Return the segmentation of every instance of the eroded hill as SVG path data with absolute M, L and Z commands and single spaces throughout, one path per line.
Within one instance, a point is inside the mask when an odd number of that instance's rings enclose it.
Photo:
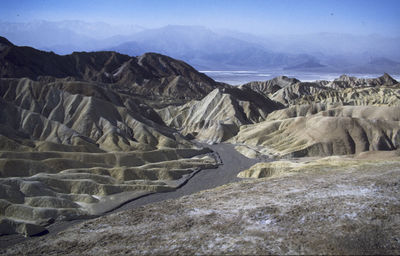
M 282 157 L 293 156 L 297 157 L 310 156 L 321 156 L 354 154 L 365 151 L 386 150 L 398 149 L 400 141 L 399 108 L 400 99 L 399 90 L 399 83 L 388 75 L 384 75 L 375 79 L 361 79 L 344 75 L 333 81 L 320 81 L 303 83 L 297 80 L 281 77 L 262 83 L 251 83 L 241 86 L 256 90 L 276 101 L 284 104 L 286 108 L 272 112 L 263 122 L 251 125 L 242 126 L 237 135 L 231 139 L 232 143 L 241 144 L 239 150 L 249 156 L 259 154 Z
M 196 146 L 174 128 L 167 127 L 158 113 L 153 109 L 153 105 L 180 104 L 203 97 L 214 89 L 227 86 L 219 84 L 182 62 L 157 54 L 148 54 L 135 58 L 111 52 L 81 53 L 61 56 L 27 47 L 16 47 L 2 37 L 0 60 L 1 77 L 0 82 L 0 210 L 1 217 L 0 234 L 20 233 L 32 235 L 45 231 L 44 226 L 57 220 L 83 218 L 104 213 L 131 199 L 149 193 L 173 190 L 202 168 L 215 168 L 218 163 L 210 150 Z

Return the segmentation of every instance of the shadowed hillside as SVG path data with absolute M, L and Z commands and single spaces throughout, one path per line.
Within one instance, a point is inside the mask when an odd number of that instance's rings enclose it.
M 1 49 L 0 60 L 0 74 L 2 78 L 19 78 L 26 77 L 36 80 L 44 81 L 60 78 L 114 85 L 113 89 L 126 94 L 143 96 L 150 99 L 163 98 L 177 102 L 187 99 L 200 99 L 215 88 L 222 86 L 203 74 L 198 72 L 186 63 L 155 53 L 148 53 L 136 58 L 114 52 L 75 52 L 69 55 L 59 55 L 34 49 L 29 47 L 17 47 L 4 38 L 0 38 Z

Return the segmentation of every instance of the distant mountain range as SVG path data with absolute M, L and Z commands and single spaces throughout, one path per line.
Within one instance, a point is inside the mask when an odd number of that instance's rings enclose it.
M 171 25 L 155 29 L 148 29 L 137 26 L 116 26 L 103 23 L 89 23 L 81 21 L 65 21 L 59 22 L 38 21 L 30 23 L 0 23 L 0 34 L 18 45 L 28 45 L 44 50 L 53 51 L 59 54 L 68 54 L 74 51 L 86 51 L 109 50 L 132 56 L 138 56 L 148 52 L 155 52 L 167 55 L 184 61 L 201 70 L 244 70 L 281 69 L 317 72 L 360 73 L 379 73 L 388 72 L 394 74 L 400 74 L 400 49 L 398 37 L 388 38 L 377 35 L 361 36 L 345 34 L 323 33 L 307 35 L 282 35 L 258 36 L 234 31 L 220 30 L 212 30 L 199 26 L 179 26 Z
M 281 67 L 298 64 L 314 58 L 310 55 L 304 54 L 290 54 L 272 51 L 259 44 L 228 36 L 223 36 L 203 27 L 168 26 L 158 29 L 146 30 L 135 34 L 135 39 L 108 49 L 119 52 L 123 52 L 129 55 L 138 55 L 144 52 L 153 51 L 172 56 L 190 63 L 198 69 L 231 69 L 244 68 L 251 69 Z

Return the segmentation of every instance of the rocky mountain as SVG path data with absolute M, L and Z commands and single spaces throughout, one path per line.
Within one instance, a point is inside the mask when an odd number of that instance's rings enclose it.
M 52 53 L 41 51 L 28 47 L 17 47 L 4 38 L 0 38 L 0 45 L 1 49 L 0 56 L 0 73 L 2 78 L 16 78 L 27 77 L 36 80 L 46 80 L 46 77 L 61 78 L 68 78 L 71 80 L 76 80 L 109 84 L 115 84 L 116 90 L 133 95 L 138 95 L 150 98 L 154 98 L 163 97 L 177 101 L 187 99 L 198 99 L 203 97 L 208 93 L 220 85 L 205 75 L 196 71 L 194 68 L 185 63 L 160 54 L 150 53 L 145 54 L 139 57 L 131 57 L 113 52 L 75 52 L 72 54 L 63 56 Z

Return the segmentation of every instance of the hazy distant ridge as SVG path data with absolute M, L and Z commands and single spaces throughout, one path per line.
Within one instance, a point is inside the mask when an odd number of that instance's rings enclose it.
M 133 56 L 141 55 L 147 52 L 156 52 L 183 60 L 200 70 L 232 70 L 277 68 L 315 72 L 364 73 L 379 73 L 388 72 L 392 74 L 400 74 L 400 53 L 399 38 L 390 38 L 377 35 L 370 35 L 360 36 L 348 34 L 330 33 L 323 33 L 304 35 L 276 35 L 260 36 L 232 31 L 222 30 L 218 31 L 199 26 L 177 26 L 171 25 L 155 29 L 147 29 L 137 26 L 117 26 L 104 23 L 91 23 L 80 21 L 63 21 L 59 22 L 38 21 L 29 23 L 12 23 L 4 22 L 0 23 L 0 34 L 18 45 L 27 45 L 44 50 L 53 51 L 59 54 L 66 54 L 76 51 L 112 50 Z

